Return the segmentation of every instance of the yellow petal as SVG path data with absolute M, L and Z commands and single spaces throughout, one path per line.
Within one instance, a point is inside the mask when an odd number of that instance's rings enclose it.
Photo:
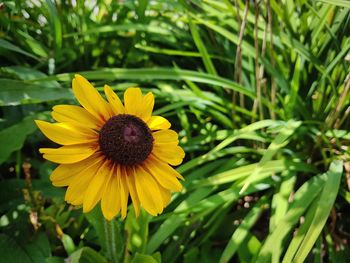
M 105 187 L 110 175 L 110 171 L 112 166 L 110 162 L 109 161 L 105 161 L 94 176 L 86 190 L 84 197 L 83 204 L 83 212 L 86 213 L 92 210 L 95 206 L 101 199 L 102 194 L 104 191 Z
M 102 196 L 101 205 L 102 212 L 104 216 L 107 220 L 110 220 L 116 216 L 119 212 L 121 207 L 120 204 L 120 189 L 118 181 L 118 177 L 120 176 L 117 172 L 116 166 L 114 166 L 112 171 L 111 172 L 110 180 L 108 182 L 104 192 Z
M 154 105 L 154 97 L 152 93 L 153 92 L 150 92 L 144 96 L 142 96 L 142 93 L 140 88 L 129 88 L 124 92 L 124 97 L 125 113 L 134 115 L 142 119 L 143 121 L 148 122 L 151 118 Z
M 79 106 L 71 105 L 58 105 L 53 107 L 53 111 L 51 114 L 53 118 L 54 119 L 59 122 L 62 122 L 71 123 L 75 125 L 82 125 L 89 128 L 93 129 L 98 130 L 102 127 L 103 123 L 102 121 L 97 119 L 85 109 Z
M 147 212 L 154 216 L 162 212 L 163 210 L 163 203 L 160 191 L 157 183 L 149 173 L 144 170 L 140 165 L 136 169 L 136 175 L 135 180 L 137 193 L 139 197 L 141 205 Z
M 170 203 L 171 199 L 171 192 L 167 189 L 166 189 L 159 185 L 159 187 L 158 185 L 160 191 L 163 203 L 163 206 L 164 208 Z
M 148 92 L 142 99 L 142 101 L 140 107 L 139 115 L 138 115 L 144 122 L 148 122 L 150 119 L 151 118 L 154 105 L 154 97 L 152 92 Z
M 85 78 L 80 75 L 76 74 L 72 82 L 73 92 L 75 96 L 79 102 L 84 108 L 98 119 L 106 121 L 111 117 L 112 113 L 111 109 L 108 103 L 103 99 L 99 93 Z
M 92 130 L 87 128 L 83 129 L 79 127 L 73 126 L 66 123 L 56 123 L 54 124 L 39 120 L 35 120 L 36 124 L 46 137 L 55 142 L 59 144 L 66 145 L 70 145 L 91 142 L 98 140 L 98 134 Z
M 102 164 L 104 162 L 100 161 L 97 161 L 83 170 L 73 178 L 67 189 L 65 197 L 65 201 L 74 205 L 81 205 L 83 202 L 85 193 L 91 181 Z
M 128 201 L 129 191 L 127 183 L 127 180 L 126 176 L 127 176 L 125 168 L 126 167 L 118 166 L 119 167 L 121 176 L 119 176 L 119 180 L 121 201 L 121 215 L 122 219 L 125 219 L 127 213 Z
M 172 165 L 177 165 L 181 164 L 183 159 L 185 155 L 185 153 L 181 147 L 173 143 L 167 143 L 169 144 L 164 143 L 166 144 L 156 144 L 153 146 L 152 153 L 153 154 L 159 159 Z
M 104 86 L 104 91 L 109 103 L 110 103 L 112 111 L 113 111 L 114 115 L 120 114 L 124 114 L 125 110 L 123 105 L 117 94 L 107 85 Z
M 98 146 L 97 145 L 87 144 L 78 144 L 74 145 L 69 145 L 54 149 L 52 148 L 40 148 L 38 152 L 43 153 L 43 158 L 44 158 L 50 161 L 61 164 L 69 164 L 78 162 L 83 160 L 87 158 L 93 154 L 98 150 Z
M 52 173 L 50 176 L 50 180 L 51 180 L 53 185 L 58 187 L 65 186 L 69 185 L 73 178 L 87 167 L 96 161 L 100 159 L 99 158 L 96 153 L 90 157 L 86 159 L 76 163 L 70 164 L 62 164 L 57 167 Z
M 140 202 L 137 193 L 135 183 L 135 168 L 133 167 L 131 167 L 126 169 L 127 176 L 126 176 L 128 188 L 130 193 L 131 198 L 135 211 L 136 216 L 138 217 L 140 213 Z
M 137 116 L 139 116 L 140 108 L 140 107 L 142 103 L 142 94 L 140 88 L 129 88 L 125 91 L 124 95 L 124 99 L 125 113 Z
M 153 132 L 152 135 L 155 141 L 154 143 L 156 144 L 163 143 L 178 143 L 178 135 L 175 131 L 171 130 L 161 130 L 159 131 Z
M 144 162 L 144 166 L 152 175 L 158 182 L 160 185 L 167 189 L 174 191 L 181 191 L 182 187 L 181 183 L 178 181 L 177 177 L 183 177 L 177 173 L 174 169 L 164 162 L 158 160 L 152 156 L 151 156 Z
M 158 130 L 169 129 L 171 126 L 170 122 L 166 119 L 160 116 L 152 116 L 148 121 L 147 123 L 150 129 L 153 130 Z
M 50 176 L 50 178 L 54 186 L 59 187 L 70 185 L 69 184 L 72 178 L 76 173 L 80 171 L 79 169 L 78 171 L 79 166 L 75 166 L 74 164 L 61 164 L 54 170 Z

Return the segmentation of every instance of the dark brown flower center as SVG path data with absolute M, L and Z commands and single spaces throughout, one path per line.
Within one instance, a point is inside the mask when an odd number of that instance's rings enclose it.
M 134 165 L 142 163 L 148 157 L 152 150 L 153 146 L 153 139 L 151 130 L 148 128 L 147 124 L 137 117 L 129 114 L 120 114 L 109 119 L 102 128 L 99 135 L 99 141 L 100 149 L 107 158 L 119 164 L 126 165 Z

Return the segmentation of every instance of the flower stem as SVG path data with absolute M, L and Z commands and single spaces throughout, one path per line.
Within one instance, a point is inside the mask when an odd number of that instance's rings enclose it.
M 104 220 L 104 225 L 105 239 L 107 251 L 107 255 L 111 261 L 113 263 L 118 263 L 119 261 L 117 250 L 116 237 L 115 238 L 116 230 L 113 221 L 109 221 L 105 219 Z

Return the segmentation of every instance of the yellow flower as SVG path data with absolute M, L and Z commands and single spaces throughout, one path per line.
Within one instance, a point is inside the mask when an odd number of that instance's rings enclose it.
M 58 105 L 53 107 L 52 116 L 58 123 L 53 123 L 37 120 L 36 123 L 45 136 L 54 142 L 64 146 L 57 148 L 43 148 L 39 150 L 45 159 L 60 164 L 53 172 L 50 177 L 53 185 L 59 187 L 68 186 L 65 196 L 65 200 L 74 205 L 83 205 L 83 212 L 89 212 L 100 200 L 103 214 L 106 219 L 110 220 L 120 212 L 122 218 L 126 218 L 129 195 L 138 216 L 141 206 L 149 213 L 154 216 L 161 213 L 171 199 L 171 191 L 179 191 L 183 188 L 178 179 L 184 179 L 171 165 L 179 165 L 183 160 L 185 153 L 178 145 L 178 136 L 176 132 L 169 129 L 171 125 L 166 119 L 160 116 L 152 116 L 155 96 L 150 92 L 143 96 L 139 88 L 128 88 L 124 94 L 124 106 L 118 97 L 109 86 L 105 85 L 104 90 L 108 103 L 85 78 L 76 74 L 72 84 L 74 94 L 78 101 L 84 107 L 69 105 Z

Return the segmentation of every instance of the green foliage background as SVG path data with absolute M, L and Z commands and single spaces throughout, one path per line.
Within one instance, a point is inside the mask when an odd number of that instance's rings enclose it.
M 349 75 L 350 47 L 350 2 L 343 0 L 280 0 L 246 1 L 242 0 L 114 1 L 90 1 L 17 0 L 0 2 L 0 165 L 0 262 L 35 262 L 58 263 L 67 258 L 72 262 L 349 262 L 350 227 L 349 206 L 350 199 L 349 124 L 350 79 Z M 106 83 L 121 95 L 128 86 L 140 86 L 145 91 L 152 91 L 156 97 L 156 113 L 167 117 L 180 134 L 181 144 L 186 152 L 185 161 L 178 169 L 186 178 L 184 191 L 173 196 L 172 202 L 161 216 L 153 218 L 143 212 L 138 220 L 134 218 L 132 207 L 125 222 L 116 220 L 106 226 L 98 207 L 86 215 L 63 202 L 64 190 L 51 186 L 49 175 L 55 166 L 41 158 L 37 148 L 52 145 L 35 127 L 33 119 L 51 120 L 50 110 L 54 104 L 76 104 L 70 89 L 72 76 L 78 71 L 100 88 Z M 106 235 L 106 227 L 112 235 Z

